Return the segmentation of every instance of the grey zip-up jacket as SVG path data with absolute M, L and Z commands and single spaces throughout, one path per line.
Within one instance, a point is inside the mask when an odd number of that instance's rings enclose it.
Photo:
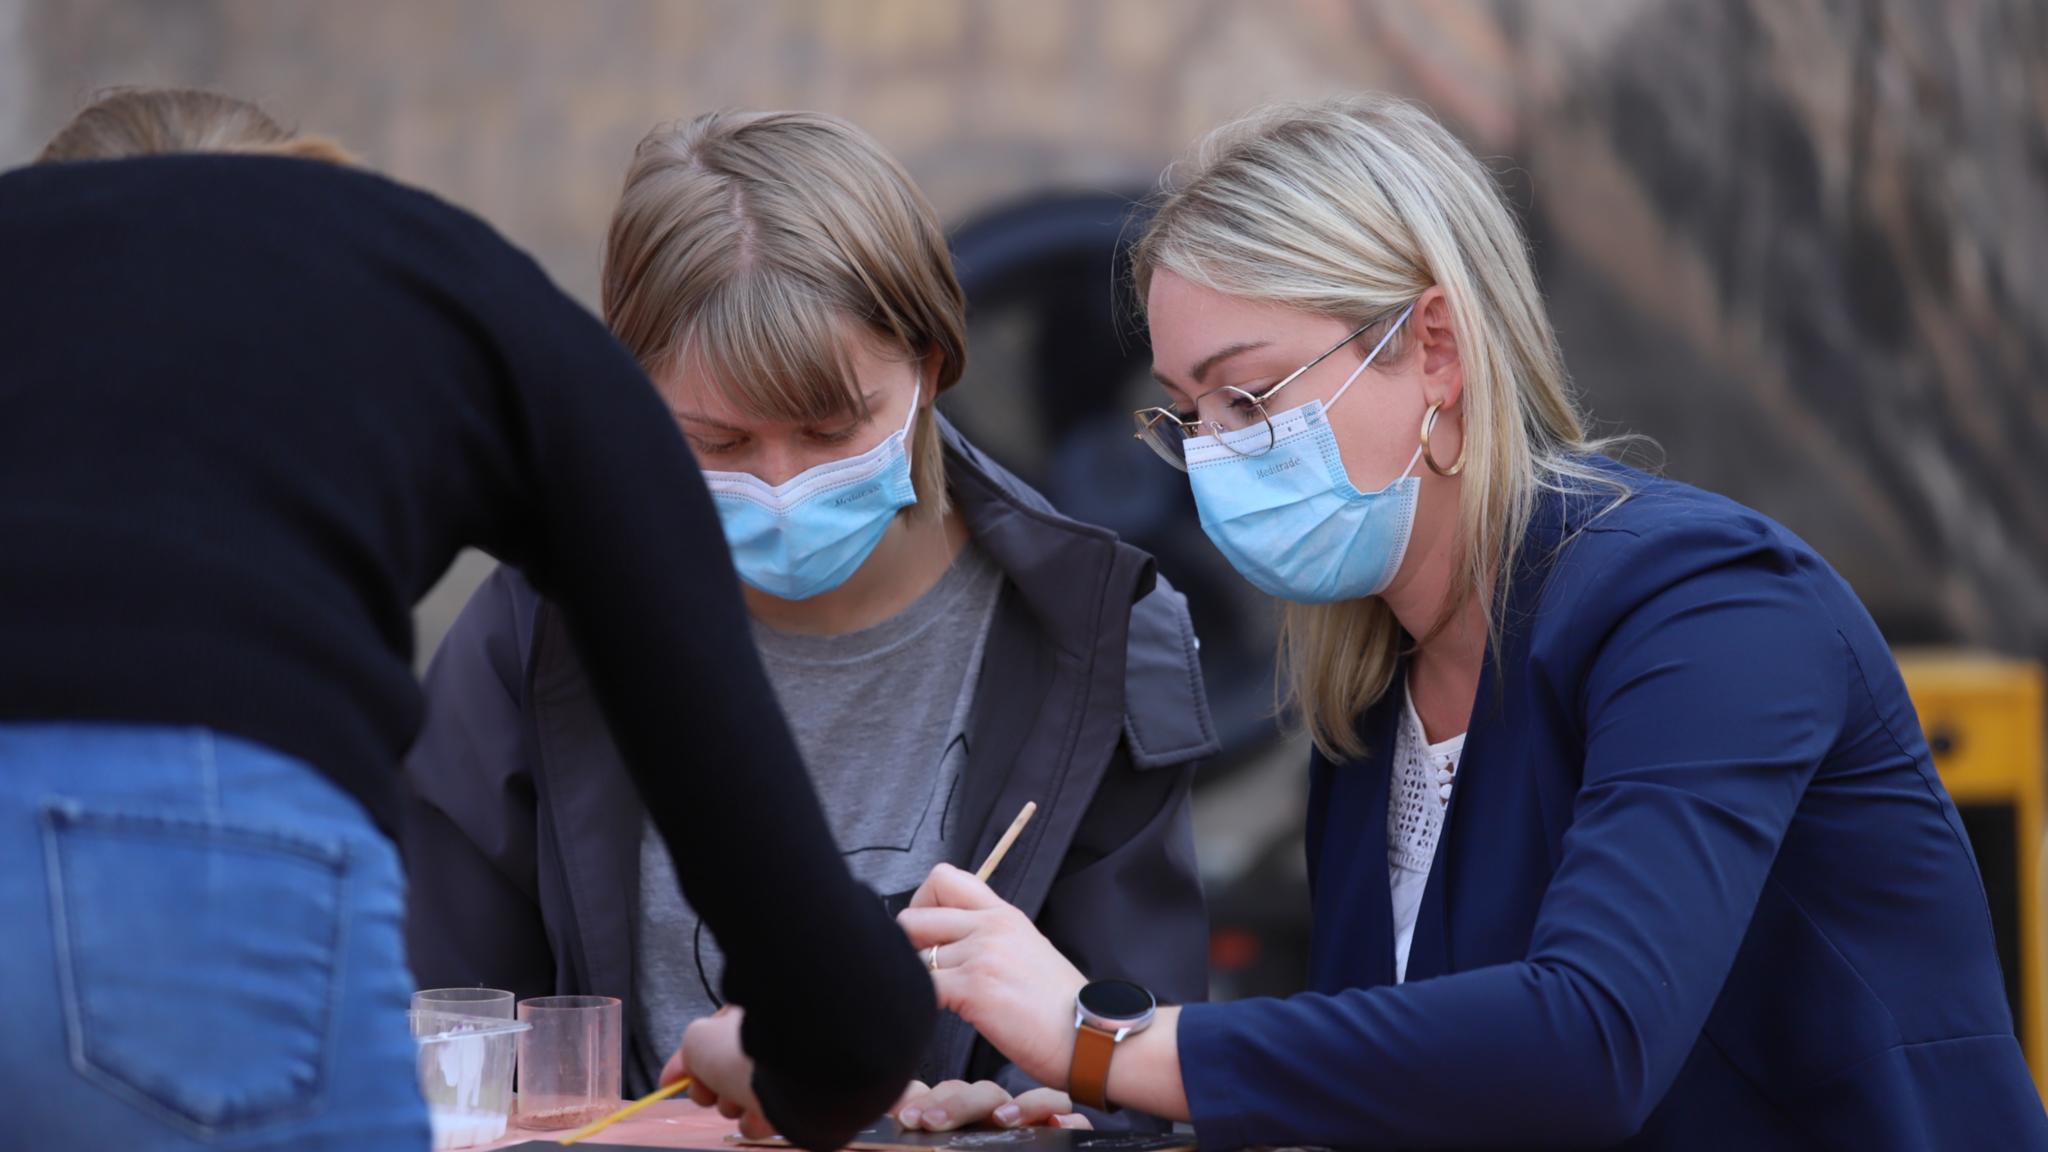
M 972 756 L 962 786 L 961 867 L 985 856 L 1025 800 L 1040 807 L 994 882 L 1086 976 L 1135 980 L 1169 1003 L 1201 1000 L 1207 989 L 1207 922 L 1194 854 L 1189 792 L 1195 765 L 1217 751 L 1184 598 L 1155 575 L 1150 558 L 1104 530 L 1068 519 L 943 423 L 950 491 L 972 537 L 1004 574 L 969 721 Z M 679 1037 L 638 1038 L 631 1009 L 643 811 L 559 614 L 509 568 L 488 578 L 446 637 L 427 673 L 428 716 L 405 766 L 410 795 L 403 835 L 411 886 L 408 914 L 409 957 L 421 987 L 484 985 L 532 995 L 603 994 L 628 1000 L 628 1094 L 648 1089 L 637 1053 L 671 1051 Z M 1016 1092 L 1032 1086 L 955 1016 L 945 1015 L 920 1068 L 924 1081 L 995 1078 Z

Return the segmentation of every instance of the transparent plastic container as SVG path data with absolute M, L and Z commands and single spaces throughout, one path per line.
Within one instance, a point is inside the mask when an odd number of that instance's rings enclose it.
M 522 1000 L 517 1004 L 517 1017 L 533 1029 L 518 1038 L 519 1096 L 517 1123 L 521 1128 L 547 1130 L 580 1127 L 610 1114 L 621 1106 L 622 1057 L 621 1000 L 598 996 L 557 996 Z
M 449 1013 L 415 1010 L 408 1013 L 418 1049 L 417 1079 L 429 1109 L 435 1150 L 467 1148 L 504 1137 L 514 1104 L 514 1076 L 518 1037 L 532 1026 L 519 1021 Z
M 508 1020 L 515 1019 L 515 1000 L 513 992 L 479 987 L 460 987 L 417 991 L 412 998 L 411 1009 L 421 1011 L 485 1017 Z

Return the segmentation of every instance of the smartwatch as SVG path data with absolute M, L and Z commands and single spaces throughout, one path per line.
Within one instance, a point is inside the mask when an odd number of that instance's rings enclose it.
M 1087 983 L 1076 997 L 1075 1041 L 1069 1076 L 1069 1092 L 1074 1102 L 1103 1112 L 1109 1109 L 1107 1089 L 1110 1064 L 1116 1045 L 1126 1038 L 1149 1027 L 1156 1012 L 1156 999 L 1145 987 L 1127 981 L 1109 980 Z

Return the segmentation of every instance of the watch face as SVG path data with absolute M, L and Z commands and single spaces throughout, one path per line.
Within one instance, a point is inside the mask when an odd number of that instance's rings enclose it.
M 1145 1017 L 1154 1010 L 1156 1002 L 1151 993 L 1142 986 L 1127 981 L 1109 980 L 1090 983 L 1083 988 L 1078 997 L 1081 1008 L 1089 1015 L 1107 1020 L 1130 1021 Z

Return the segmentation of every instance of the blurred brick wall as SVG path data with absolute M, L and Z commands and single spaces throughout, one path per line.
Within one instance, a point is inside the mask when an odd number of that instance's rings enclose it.
M 430 187 L 480 212 L 535 252 L 578 295 L 594 294 L 597 240 L 632 144 L 649 125 L 721 106 L 812 107 L 843 114 L 866 126 L 909 165 L 940 210 L 952 218 L 990 201 L 1044 186 L 1143 187 L 1200 130 L 1274 95 L 1313 95 L 1351 86 L 1409 86 L 1370 9 L 1343 3 L 1208 4 L 1178 0 L 962 2 L 954 0 L 733 0 L 705 3 L 659 0 L 347 0 L 0 0 L 21 9 L 27 100 L 9 112 L 20 125 L 0 163 L 22 160 L 96 88 L 115 83 L 197 83 L 251 96 L 305 129 L 336 135 L 396 177 Z
M 1841 567 L 1897 636 L 1959 639 L 2048 655 L 2048 44 L 2048 9 L 2032 0 L 1579 0 L 1551 3 L 1148 0 L 732 0 L 728 2 L 417 0 L 0 0 L 0 165 L 21 162 L 97 86 L 192 82 L 253 96 L 306 129 L 337 135 L 382 168 L 477 210 L 536 253 L 572 292 L 592 298 L 602 226 L 631 144 L 649 124 L 722 105 L 819 107 L 857 119 L 902 157 L 949 219 L 1037 189 L 1142 189 L 1198 132 L 1260 101 L 1375 86 L 1423 98 L 1497 167 L 1527 223 L 1569 360 L 1596 416 L 1655 436 L 1674 475 L 1716 487 L 1788 521 Z M 453 593 L 429 616 L 430 640 Z

